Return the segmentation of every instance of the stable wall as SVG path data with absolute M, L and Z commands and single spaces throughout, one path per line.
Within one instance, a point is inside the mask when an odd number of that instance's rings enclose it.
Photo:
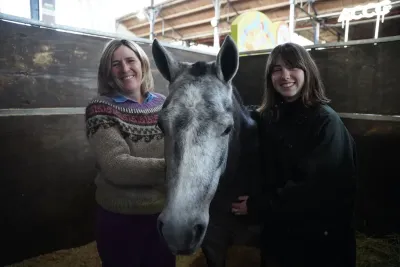
M 95 205 L 94 191 L 95 162 L 85 137 L 84 108 L 89 100 L 97 95 L 97 70 L 102 50 L 110 38 L 70 33 L 55 30 L 0 21 L 0 150 L 0 209 L 1 213 L 0 226 L 0 241 L 5 249 L 0 254 L 0 266 L 32 257 L 44 253 L 85 244 L 93 240 Z M 155 91 L 168 95 L 167 83 L 157 71 L 153 61 L 150 43 L 140 43 L 151 61 L 151 66 L 155 81 Z M 178 59 L 187 61 L 212 60 L 215 56 L 179 49 L 169 48 Z M 37 111 L 44 115 L 32 115 Z

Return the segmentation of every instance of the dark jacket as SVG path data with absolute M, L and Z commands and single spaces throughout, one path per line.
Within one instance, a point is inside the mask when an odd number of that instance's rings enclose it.
M 258 214 L 265 226 L 263 236 L 265 242 L 276 242 L 270 245 L 277 247 L 277 241 L 282 242 L 287 257 L 290 250 L 289 245 L 296 244 L 306 250 L 306 246 L 311 246 L 315 249 L 322 249 L 327 240 L 334 246 L 343 246 L 343 242 L 353 242 L 354 234 L 352 225 L 353 221 L 353 212 L 356 184 L 356 153 L 354 140 L 335 111 L 327 105 L 318 105 L 306 108 L 300 100 L 290 103 L 282 103 L 261 115 L 253 114 L 258 123 L 260 130 L 260 138 L 262 169 L 265 180 L 257 195 L 250 196 L 247 204 L 249 214 Z

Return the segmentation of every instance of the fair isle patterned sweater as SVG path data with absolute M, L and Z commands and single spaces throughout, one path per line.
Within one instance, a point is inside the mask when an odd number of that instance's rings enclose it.
M 147 103 L 140 104 L 132 102 L 121 103 L 117 104 L 109 97 L 101 96 L 90 101 L 86 109 L 86 132 L 88 140 L 97 162 L 98 174 L 95 181 L 97 187 L 96 194 L 96 200 L 98 204 L 108 211 L 124 214 L 152 214 L 160 212 L 163 206 L 165 197 L 164 183 L 165 179 L 165 168 L 163 138 L 162 132 L 157 126 L 158 113 L 161 109 L 166 97 L 157 93 L 153 93 L 156 97 Z

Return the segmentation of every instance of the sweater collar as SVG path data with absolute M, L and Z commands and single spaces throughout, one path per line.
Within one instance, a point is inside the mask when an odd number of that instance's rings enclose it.
M 129 102 L 138 103 L 137 101 L 127 97 L 119 93 L 117 93 L 117 94 L 111 97 L 112 98 L 114 102 L 118 103 L 122 103 Z M 156 95 L 150 92 L 147 92 L 145 96 L 145 99 L 143 103 L 147 103 L 151 101 L 152 99 L 156 98 Z

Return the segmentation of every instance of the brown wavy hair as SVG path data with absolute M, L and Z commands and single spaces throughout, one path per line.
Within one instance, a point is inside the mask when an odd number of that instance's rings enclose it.
M 289 67 L 302 69 L 304 72 L 305 79 L 303 87 L 300 92 L 300 96 L 304 105 L 311 106 L 320 103 L 329 103 L 330 101 L 325 94 L 325 90 L 319 70 L 316 64 L 304 47 L 294 43 L 287 43 L 277 46 L 271 51 L 266 64 L 264 90 L 263 100 L 258 111 L 262 113 L 272 108 L 276 104 L 282 100 L 282 96 L 277 92 L 273 86 L 271 77 L 273 69 L 279 58 Z

